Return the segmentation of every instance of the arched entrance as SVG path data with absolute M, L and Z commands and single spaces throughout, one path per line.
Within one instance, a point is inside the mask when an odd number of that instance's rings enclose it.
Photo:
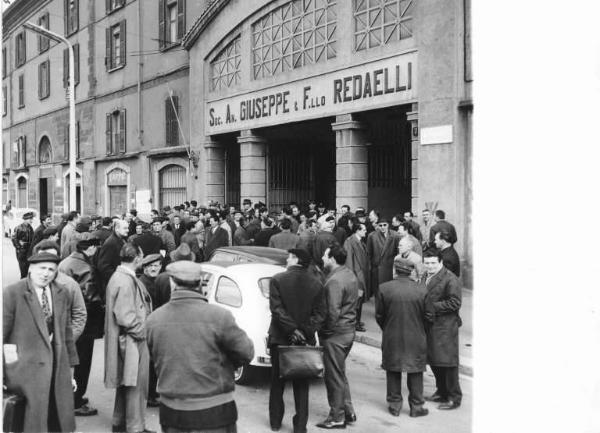
M 49 165 L 44 166 L 41 164 L 50 164 L 52 161 L 52 149 L 50 141 L 47 136 L 43 136 L 40 141 L 38 149 L 38 162 L 42 165 L 40 166 L 39 185 L 39 204 L 40 216 L 43 215 L 48 214 L 52 207 L 53 186 L 52 177 L 53 172 L 52 167 L 48 166 Z
M 16 208 L 24 208 L 28 207 L 27 196 L 27 180 L 25 176 L 21 176 L 16 180 L 17 186 L 17 193 Z
M 162 208 L 168 205 L 172 207 L 180 204 L 187 200 L 186 169 L 182 166 L 175 164 L 171 164 L 166 166 L 159 171 L 159 206 Z

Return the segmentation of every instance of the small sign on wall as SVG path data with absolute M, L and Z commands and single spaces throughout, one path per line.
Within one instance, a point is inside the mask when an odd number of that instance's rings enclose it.
M 421 128 L 420 133 L 421 135 L 420 144 L 425 145 L 440 144 L 453 143 L 453 125 L 442 125 L 442 126 L 430 127 L 425 127 Z

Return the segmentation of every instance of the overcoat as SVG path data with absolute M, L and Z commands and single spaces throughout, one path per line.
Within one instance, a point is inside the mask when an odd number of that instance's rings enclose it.
M 366 299 L 370 298 L 372 294 L 369 284 L 370 280 L 369 275 L 369 259 L 366 248 L 363 242 L 358 239 L 355 235 L 351 235 L 344 243 L 344 248 L 347 253 L 347 257 L 345 265 L 354 272 L 360 285 L 359 288 L 364 291 L 365 300 Z
M 152 308 L 150 296 L 141 282 L 135 276 L 122 266 L 119 266 L 108 282 L 106 293 L 105 338 L 105 366 L 104 383 L 106 388 L 115 388 L 121 386 L 136 386 L 137 382 L 139 359 L 139 345 L 145 345 L 145 321 Z
M 459 314 L 462 298 L 461 288 L 458 278 L 450 271 L 443 266 L 440 271 L 432 277 L 427 285 L 425 275 L 422 280 L 422 284 L 426 285 L 427 293 L 425 299 L 425 309 L 434 316 L 426 325 L 428 353 L 428 361 L 430 365 L 442 367 L 457 367 L 459 363 L 459 327 L 462 323 Z
M 376 320 L 382 331 L 382 367 L 387 371 L 414 373 L 426 371 L 427 348 L 424 317 L 426 288 L 405 275 L 401 275 L 396 279 L 380 285 L 376 307 Z
M 35 290 L 27 278 L 7 287 L 3 291 L 3 344 L 16 344 L 18 357 L 16 362 L 4 365 L 4 376 L 8 390 L 23 394 L 26 400 L 24 432 L 43 432 L 48 430 L 47 422 L 51 383 L 54 379 L 54 397 L 56 402 L 58 418 L 62 431 L 68 432 L 75 431 L 74 406 L 70 367 L 78 364 L 77 354 L 69 322 L 68 297 L 66 289 L 60 285 L 50 283 L 54 324 L 52 343 L 50 340 L 42 309 Z
M 393 277 L 393 262 L 398 250 L 398 245 L 400 237 L 397 232 L 390 231 L 386 238 L 378 229 L 372 233 L 368 235 L 367 242 L 367 252 L 371 261 L 371 280 L 370 287 L 374 293 L 378 290 L 379 285 L 392 279 Z
M 125 241 L 113 232 L 105 241 L 99 250 L 97 260 L 98 275 L 101 279 L 102 287 L 106 287 L 106 285 L 120 263 L 120 251 L 125 242 Z

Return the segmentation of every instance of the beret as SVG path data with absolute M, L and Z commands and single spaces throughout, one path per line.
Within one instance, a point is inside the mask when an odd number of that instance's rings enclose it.
M 415 267 L 415 264 L 409 260 L 403 258 L 399 256 L 397 256 L 394 260 L 394 269 L 399 273 L 406 274 L 410 274 Z
M 161 261 L 162 259 L 162 255 L 157 253 L 153 254 L 150 254 L 143 258 L 142 262 L 142 266 L 144 266 L 148 265 L 157 261 Z
M 36 254 L 29 257 L 28 262 L 31 263 L 52 262 L 58 264 L 60 261 L 60 257 L 54 254 L 47 252 L 40 252 Z
M 191 261 L 187 261 L 177 261 L 170 264 L 166 267 L 166 271 L 168 275 L 182 282 L 187 283 L 195 283 L 200 282 L 203 278 L 204 273 L 202 269 L 202 265 Z
M 22 219 L 24 220 L 29 219 L 33 219 L 34 215 L 34 213 L 32 212 L 27 212 L 23 214 Z

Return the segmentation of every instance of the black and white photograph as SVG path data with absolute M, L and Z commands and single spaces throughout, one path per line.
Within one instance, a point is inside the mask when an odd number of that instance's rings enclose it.
M 578 48 L 591 47 L 581 69 L 576 46 L 537 44 L 542 35 L 527 35 L 530 4 L 522 16 L 503 22 L 521 7 L 458 0 L 2 0 L 2 186 L 3 432 L 180 432 L 233 433 L 349 431 L 360 432 L 450 433 L 540 431 L 600 432 L 600 299 L 595 272 L 582 263 L 598 259 L 570 241 L 588 233 L 593 244 L 598 182 L 588 194 L 568 185 L 585 172 L 568 162 L 578 145 L 597 148 L 597 110 L 600 99 L 600 45 L 591 14 L 580 19 L 592 26 L 562 31 L 589 33 Z M 547 56 L 573 73 L 571 77 L 546 67 Z M 564 255 L 580 255 L 577 266 L 562 263 Z M 497 28 L 510 35 L 501 45 Z M 557 276 L 568 267 L 569 280 Z M 578 106 L 581 97 L 592 106 Z

